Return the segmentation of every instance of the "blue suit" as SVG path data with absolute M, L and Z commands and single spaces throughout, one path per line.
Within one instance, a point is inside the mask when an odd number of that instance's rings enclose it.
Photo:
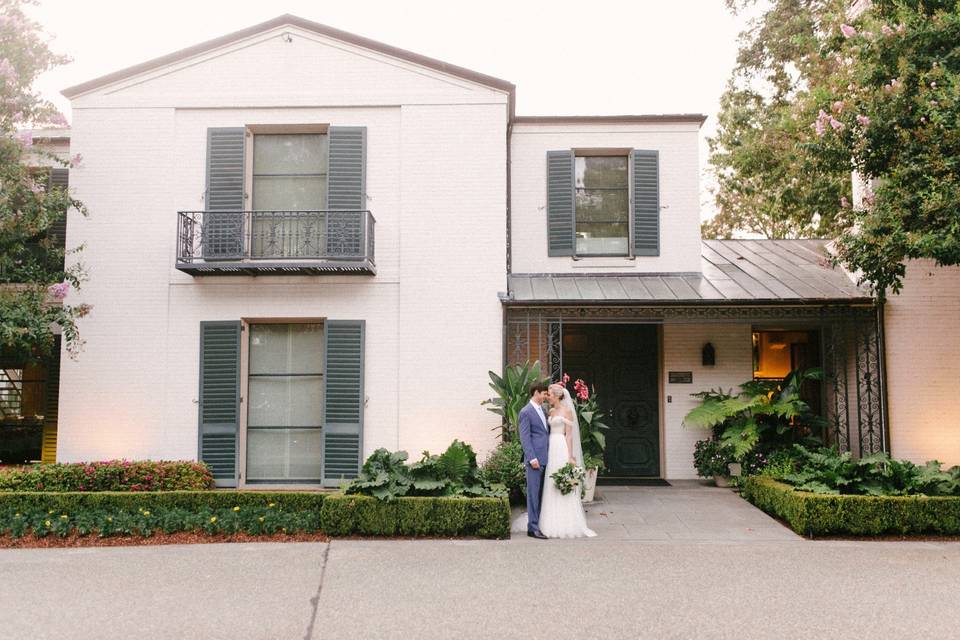
M 542 412 L 542 408 L 538 409 L 528 403 L 521 411 L 519 415 L 519 430 L 521 443 L 524 455 L 524 464 L 527 486 L 527 498 L 528 532 L 539 532 L 539 521 L 541 498 L 544 481 L 545 471 L 548 459 L 549 441 L 549 432 L 545 424 L 545 416 Z M 532 459 L 538 459 L 540 469 L 535 469 L 529 464 Z

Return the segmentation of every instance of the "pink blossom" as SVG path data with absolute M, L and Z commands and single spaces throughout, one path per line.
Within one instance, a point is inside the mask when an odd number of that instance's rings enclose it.
M 15 68 L 9 60 L 4 58 L 0 60 L 0 78 L 7 84 L 16 84 L 19 79 L 18 73 Z
M 893 90 L 893 86 L 889 83 L 883 86 L 883 91 L 888 94 L 891 94 Z
M 858 113 L 856 119 L 858 123 L 861 127 L 865 128 L 869 126 L 871 121 L 869 117 Z
M 930 103 L 931 106 L 938 106 L 938 102 L 935 100 L 931 100 Z
M 884 36 L 889 36 L 893 34 L 894 30 L 887 25 L 885 23 L 881 28 L 881 32 L 882 32 Z
M 896 29 L 897 33 L 902 34 L 905 32 L 905 24 L 901 23 L 897 25 Z
M 71 285 L 67 282 L 61 282 L 48 287 L 48 292 L 51 297 L 56 300 L 63 300 L 67 295 Z
M 892 88 L 896 89 L 900 84 L 899 80 L 895 78 L 891 80 L 890 84 Z
M 855 36 L 857 32 L 855 28 L 851 26 L 844 23 L 840 25 L 840 30 L 845 37 L 849 38 Z
M 45 189 L 44 185 L 40 183 L 35 181 L 30 181 L 30 189 L 32 193 L 37 194 L 44 193 Z
M 32 133 L 31 131 L 19 131 L 15 136 L 17 140 L 22 146 L 27 147 L 32 146 L 33 142 Z
M 836 131 L 841 131 L 844 127 L 843 123 L 839 121 L 832 117 L 831 116 L 829 123 L 832 128 Z
M 937 87 L 937 83 L 934 81 L 930 83 L 930 87 L 932 88 L 936 88 Z
M 841 101 L 835 101 L 832 105 L 832 110 L 836 113 L 841 113 L 843 109 L 844 103 Z
M 48 119 L 49 123 L 55 126 L 60 127 L 69 127 L 69 123 L 64 115 L 59 112 L 57 112 Z
M 844 195 L 840 200 L 841 208 L 846 209 L 850 208 L 850 204 L 848 200 Z
M 864 37 L 869 39 L 873 37 L 874 33 L 870 31 L 866 31 L 863 33 Z
M 826 126 L 831 118 L 829 114 L 822 109 L 819 112 L 814 124 L 815 129 L 818 136 L 823 136 L 826 132 Z
M 82 154 L 76 153 L 70 160 L 69 164 L 70 168 L 75 168 L 79 166 L 83 159 Z
M 569 383 L 570 377 L 568 374 L 564 373 L 562 377 L 562 384 L 565 385 Z

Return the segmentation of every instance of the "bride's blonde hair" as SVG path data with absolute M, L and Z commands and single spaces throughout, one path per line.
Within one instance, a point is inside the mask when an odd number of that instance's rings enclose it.
M 549 390 L 557 396 L 561 398 L 563 397 L 564 386 L 558 383 L 553 383 L 549 385 Z

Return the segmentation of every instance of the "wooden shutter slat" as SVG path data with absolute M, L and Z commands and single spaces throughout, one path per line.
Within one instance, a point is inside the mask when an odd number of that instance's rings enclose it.
M 547 151 L 547 206 L 548 228 L 548 256 L 573 256 L 575 252 L 575 192 L 574 155 L 572 150 Z
M 330 320 L 325 323 L 324 401 L 323 448 L 324 485 L 337 486 L 341 481 L 356 478 L 361 464 L 364 397 L 364 357 L 365 323 L 361 320 Z
M 239 396 L 240 384 L 240 349 L 241 323 L 237 321 L 200 322 L 199 459 L 210 466 L 217 486 L 236 487 L 238 478 L 238 443 L 240 408 Z
M 660 250 L 659 156 L 657 150 L 633 150 L 633 236 L 634 254 L 638 256 L 659 256 Z

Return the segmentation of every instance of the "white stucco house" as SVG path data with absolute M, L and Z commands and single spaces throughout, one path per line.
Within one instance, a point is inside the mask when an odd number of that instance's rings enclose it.
M 556 378 L 565 372 L 595 385 L 601 405 L 611 414 L 607 464 L 611 481 L 694 477 L 692 445 L 705 434 L 681 426 L 695 391 L 736 385 L 754 377 L 780 376 L 795 366 L 824 366 L 828 376 L 813 400 L 831 421 L 830 437 L 841 446 L 865 452 L 889 448 L 882 314 L 872 297 L 826 263 L 823 241 L 700 241 L 698 141 L 703 115 L 567 116 L 523 117 L 514 112 L 515 87 L 507 82 L 288 15 L 64 90 L 73 110 L 71 150 L 84 160 L 70 175 L 71 189 L 92 211 L 89 219 L 69 219 L 67 245 L 81 245 L 90 279 L 78 296 L 94 308 L 80 325 L 87 347 L 77 360 L 63 359 L 56 453 L 59 462 L 109 458 L 200 459 L 210 464 L 220 486 L 338 485 L 376 448 L 437 451 L 459 437 L 483 452 L 494 447 L 496 418 L 479 404 L 490 395 L 486 371 L 538 358 Z

